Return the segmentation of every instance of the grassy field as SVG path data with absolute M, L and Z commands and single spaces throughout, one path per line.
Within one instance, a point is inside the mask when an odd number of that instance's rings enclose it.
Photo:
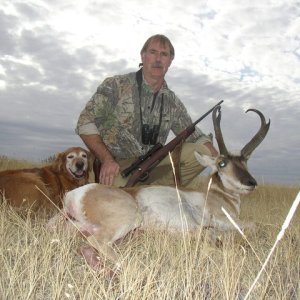
M 0 207 L 0 267 L 0 299 L 131 299 L 229 299 L 243 299 L 247 293 L 275 241 L 292 203 L 299 191 L 299 187 L 290 187 L 265 185 L 260 187 L 253 193 L 243 198 L 241 219 L 255 221 L 257 226 L 254 231 L 246 232 L 247 241 L 238 233 L 232 234 L 224 238 L 222 248 L 218 248 L 210 244 L 204 232 L 199 232 L 198 236 L 186 236 L 152 232 L 137 232 L 128 237 L 117 247 L 122 267 L 117 277 L 110 281 L 104 274 L 92 271 L 77 253 L 78 248 L 86 242 L 82 237 L 66 232 L 61 228 L 51 233 L 45 226 L 48 217 L 42 214 L 34 216 L 18 214 L 3 201 Z M 278 245 L 259 281 L 250 295 L 249 299 L 300 299 L 300 207 L 296 213 L 283 238 Z M 1 158 L 0 169 L 28 166 L 26 162 L 17 162 Z

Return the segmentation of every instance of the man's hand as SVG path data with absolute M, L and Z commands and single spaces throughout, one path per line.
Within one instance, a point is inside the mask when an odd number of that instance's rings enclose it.
M 103 184 L 111 186 L 113 183 L 115 176 L 117 176 L 119 173 L 120 168 L 119 164 L 115 161 L 111 159 L 107 160 L 105 160 L 101 165 L 99 180 L 101 184 Z

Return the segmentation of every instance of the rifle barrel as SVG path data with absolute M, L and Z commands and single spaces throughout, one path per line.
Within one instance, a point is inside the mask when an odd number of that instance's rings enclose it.
M 222 100 L 219 102 L 208 111 L 193 123 L 192 126 L 194 126 L 198 123 L 208 115 L 215 109 L 215 107 L 219 106 L 220 104 L 224 102 L 224 100 Z

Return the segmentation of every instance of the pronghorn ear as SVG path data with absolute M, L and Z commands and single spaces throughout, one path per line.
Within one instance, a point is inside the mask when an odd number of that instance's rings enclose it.
M 214 157 L 202 154 L 198 153 L 200 152 L 194 151 L 194 154 L 196 159 L 199 163 L 205 167 L 211 166 L 209 167 L 213 168 L 215 165 L 216 158 Z

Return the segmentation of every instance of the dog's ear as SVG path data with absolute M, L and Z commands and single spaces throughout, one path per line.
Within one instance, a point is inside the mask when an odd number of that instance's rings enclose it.
M 86 150 L 88 157 L 88 168 L 89 172 L 93 170 L 93 166 L 95 158 L 95 157 L 92 152 Z
M 54 169 L 58 172 L 61 172 L 65 163 L 65 152 L 61 152 L 56 154 L 56 158 L 54 162 L 54 166 L 53 164 Z

